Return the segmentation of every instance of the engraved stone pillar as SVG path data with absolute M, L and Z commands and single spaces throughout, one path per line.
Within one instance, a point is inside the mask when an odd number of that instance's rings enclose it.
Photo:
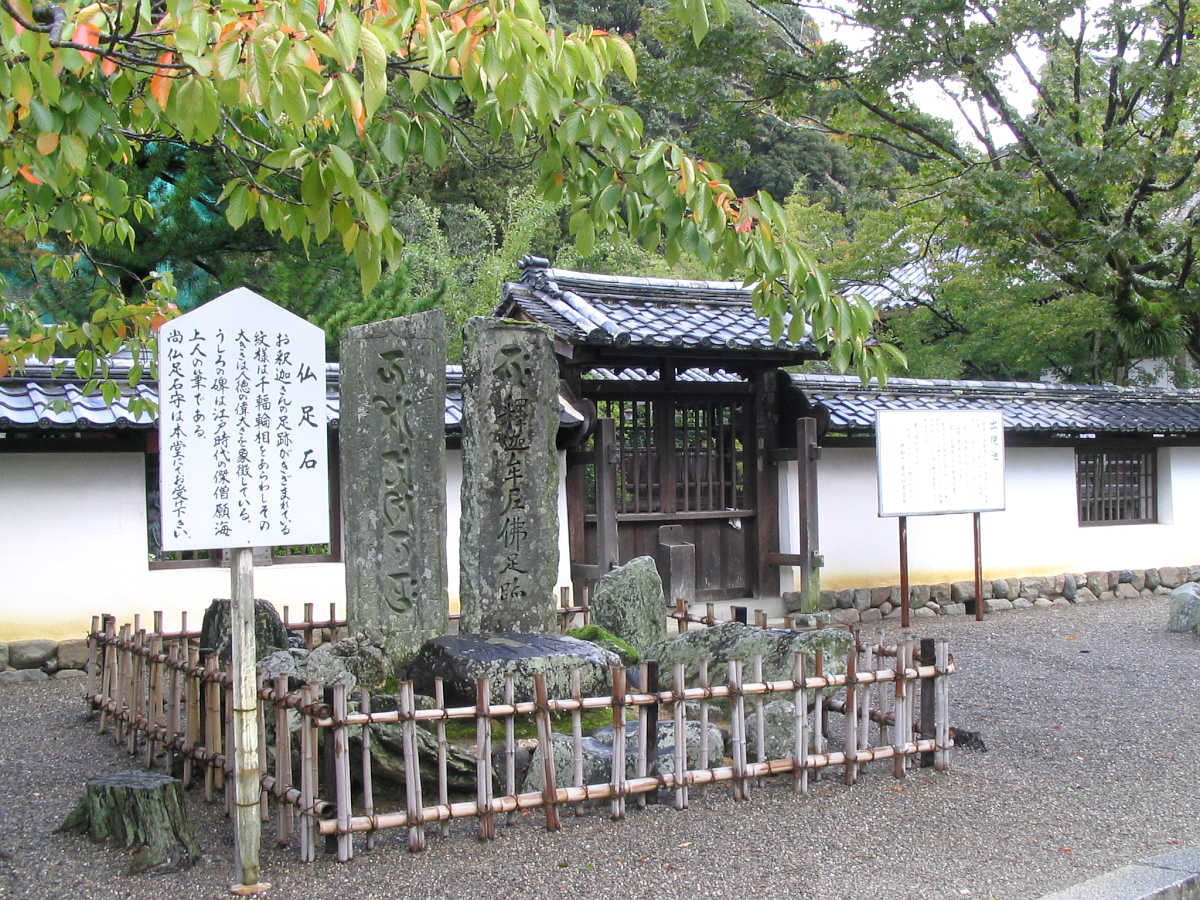
M 390 660 L 398 663 L 412 656 L 425 640 L 447 632 L 444 398 L 445 394 L 445 329 L 443 312 L 436 310 L 347 329 L 341 341 L 340 430 L 344 551 L 348 621 L 351 632 L 370 626 L 382 631 Z
M 558 455 L 554 446 L 558 424 L 558 378 L 550 331 L 543 326 L 472 317 L 466 325 L 463 371 L 463 470 L 460 557 L 461 633 L 555 631 L 555 588 L 558 563 Z

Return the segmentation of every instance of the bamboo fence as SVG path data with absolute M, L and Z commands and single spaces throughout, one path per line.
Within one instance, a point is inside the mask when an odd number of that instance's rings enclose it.
M 852 785 L 866 765 L 888 760 L 897 779 L 922 762 L 944 772 L 950 766 L 949 679 L 954 670 L 946 638 L 915 640 L 908 632 L 893 646 L 864 646 L 856 639 L 837 673 L 826 672 L 826 660 L 818 650 L 812 670 L 804 653 L 795 653 L 790 679 L 764 681 L 761 658 L 729 661 L 727 683 L 711 684 L 709 659 L 701 659 L 696 686 L 686 685 L 682 663 L 672 667 L 670 689 L 660 691 L 656 663 L 643 664 L 640 692 L 629 690 L 625 668 L 613 666 L 609 695 L 582 697 L 576 672 L 567 698 L 550 698 L 544 675 L 534 675 L 534 697 L 516 700 L 510 675 L 504 684 L 503 703 L 493 704 L 488 679 L 477 679 L 474 706 L 447 707 L 439 678 L 432 708 L 417 708 L 412 682 L 401 682 L 395 710 L 375 711 L 368 691 L 358 692 L 358 711 L 350 713 L 347 687 L 288 689 L 287 675 L 257 684 L 262 821 L 274 818 L 280 847 L 296 840 L 301 861 L 314 861 L 321 836 L 343 862 L 353 858 L 357 834 L 371 850 L 379 830 L 406 828 L 410 851 L 424 850 L 430 827 L 445 835 L 452 820 L 475 819 L 480 839 L 494 838 L 499 813 L 509 823 L 520 810 L 542 809 L 547 829 L 558 830 L 565 805 L 581 815 L 584 802 L 605 802 L 614 821 L 625 817 L 627 801 L 663 791 L 678 810 L 687 809 L 692 789 L 724 783 L 736 799 L 747 799 L 763 778 L 789 775 L 797 792 L 806 792 L 812 779 L 833 772 Z M 181 759 L 185 786 L 201 774 L 206 801 L 223 800 L 228 816 L 233 808 L 233 778 L 231 676 L 210 653 L 201 661 L 196 632 L 164 632 L 158 612 L 149 633 L 136 621 L 117 629 L 114 616 L 95 616 L 89 642 L 87 701 L 99 714 L 99 727 L 150 768 L 160 762 L 171 772 Z M 614 761 L 626 760 L 630 710 L 638 721 L 635 774 L 627 778 L 625 764 L 612 765 L 609 781 L 584 784 L 581 715 L 590 709 L 612 712 Z M 401 807 L 382 812 L 376 802 L 371 753 L 371 725 L 401 725 L 405 790 Z M 475 722 L 475 796 L 449 796 L 446 724 L 452 721 Z M 535 722 L 544 789 L 518 793 L 515 775 L 515 718 L 530 715 Z M 786 755 L 770 758 L 762 705 L 776 698 L 792 700 L 794 713 Z M 686 735 L 688 721 L 699 721 L 699 751 L 689 755 L 686 739 L 675 740 L 672 772 L 659 771 L 654 723 L 666 708 L 676 735 Z M 551 717 L 557 713 L 570 716 L 572 783 L 558 785 Z M 418 728 L 424 726 L 436 734 L 436 800 L 423 796 Z M 708 724 L 728 716 L 733 751 L 728 759 L 709 758 Z M 493 770 L 493 724 L 503 732 L 499 780 Z M 288 741 L 267 754 L 268 724 Z M 305 614 L 309 632 L 344 623 L 314 623 L 310 607 Z M 362 742 L 358 760 L 352 759 L 351 736 Z M 289 710 L 299 714 L 299 732 L 289 726 Z M 832 729 L 831 713 L 841 715 L 843 728 Z

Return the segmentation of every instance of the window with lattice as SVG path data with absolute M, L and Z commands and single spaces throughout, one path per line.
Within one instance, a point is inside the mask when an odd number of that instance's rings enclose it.
M 1093 449 L 1076 449 L 1076 474 L 1079 524 L 1086 525 L 1153 523 L 1157 520 L 1156 489 L 1156 453 L 1155 449 L 1110 447 Z

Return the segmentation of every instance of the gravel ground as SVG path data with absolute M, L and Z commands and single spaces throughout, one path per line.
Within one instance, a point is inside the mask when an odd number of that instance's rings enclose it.
M 689 812 L 661 806 L 629 811 L 626 821 L 613 823 L 600 811 L 565 817 L 562 834 L 545 833 L 536 811 L 481 845 L 465 822 L 422 854 L 410 855 L 400 831 L 383 833 L 378 848 L 340 866 L 329 856 L 302 867 L 294 849 L 265 848 L 262 869 L 275 897 L 356 898 L 469 895 L 507 897 L 615 896 L 694 897 L 1037 897 L 1150 855 L 1200 844 L 1200 715 L 1191 674 L 1200 660 L 1200 640 L 1166 632 L 1167 600 L 1156 599 L 996 614 L 983 623 L 962 619 L 918 621 L 920 635 L 949 634 L 959 673 L 951 679 L 951 723 L 983 733 L 988 752 L 956 751 L 948 775 L 922 770 L 900 783 L 890 776 L 890 760 L 867 769 L 853 788 L 823 779 L 805 797 L 792 794 L 786 777 L 753 792 L 749 802 L 733 803 L 721 786 L 694 792 Z M 232 830 L 217 806 L 206 806 L 195 791 L 188 802 L 205 858 L 186 872 L 153 876 L 126 876 L 127 854 L 53 831 L 72 807 L 86 777 L 130 767 L 128 759 L 83 711 L 80 680 L 0 686 L 0 897 L 222 897 L 233 880 Z

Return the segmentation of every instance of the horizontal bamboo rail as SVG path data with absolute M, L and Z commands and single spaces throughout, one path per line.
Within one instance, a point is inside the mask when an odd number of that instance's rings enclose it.
M 691 789 L 726 784 L 737 799 L 746 799 L 764 778 L 789 775 L 798 793 L 823 773 L 840 768 L 850 785 L 868 764 L 891 760 L 890 770 L 900 779 L 923 753 L 942 772 L 949 766 L 948 678 L 955 670 L 946 639 L 924 643 L 919 657 L 907 632 L 894 647 L 864 646 L 856 638 L 837 668 L 818 650 L 811 664 L 803 652 L 796 653 L 790 679 L 763 679 L 761 658 L 729 660 L 727 684 L 712 684 L 709 659 L 700 660 L 698 685 L 685 685 L 681 663 L 673 667 L 670 690 L 658 690 L 658 664 L 645 663 L 640 690 L 627 690 L 625 669 L 614 665 L 609 695 L 583 697 L 574 672 L 569 697 L 549 697 L 544 676 L 535 678 L 535 698 L 516 698 L 511 676 L 505 680 L 502 703 L 491 703 L 487 679 L 477 680 L 474 706 L 446 706 L 439 678 L 432 708 L 418 709 L 410 681 L 400 684 L 397 709 L 379 711 L 366 690 L 359 693 L 359 712 L 349 712 L 346 686 L 288 691 L 287 676 L 258 681 L 259 735 L 275 741 L 275 772 L 259 763 L 261 816 L 269 820 L 273 802 L 281 847 L 297 836 L 301 860 L 314 861 L 320 836 L 333 837 L 339 862 L 354 858 L 354 835 L 366 833 L 368 850 L 382 828 L 407 828 L 411 851 L 425 849 L 430 825 L 443 835 L 452 819 L 476 819 L 481 838 L 494 837 L 497 821 L 511 823 L 517 811 L 542 809 L 548 830 L 561 828 L 560 807 L 605 801 L 614 820 L 625 816 L 627 799 L 672 790 L 676 809 L 687 809 Z M 118 629 L 112 616 L 95 617 L 89 640 L 87 703 L 99 713 L 100 727 L 152 768 L 160 759 L 182 759 L 186 781 L 200 771 L 206 799 L 232 803 L 231 676 L 210 653 L 201 659 L 197 634 L 188 630 L 185 616 L 178 631 L 166 632 L 157 613 L 150 633 L 137 620 Z M 372 726 L 400 725 L 406 790 L 402 810 L 377 811 L 371 754 Z M 613 759 L 625 761 L 627 741 L 636 760 L 632 776 L 616 763 L 607 782 L 584 784 L 580 714 L 591 709 L 613 712 Z M 446 722 L 473 721 L 476 727 L 474 799 L 452 800 L 448 792 Z M 519 792 L 514 766 L 516 717 L 535 720 L 543 788 Z M 769 759 L 762 704 L 775 696 L 792 700 L 794 728 L 786 739 L 792 755 Z M 702 741 L 695 760 L 682 739 L 669 756 L 657 757 L 657 722 L 669 723 L 677 734 L 686 733 L 690 704 L 698 704 Z M 574 783 L 557 785 L 551 715 L 569 716 Z M 417 728 L 425 726 L 436 733 L 436 803 L 424 802 Z M 730 717 L 732 757 L 711 760 L 707 737 L 714 714 Z M 828 746 L 831 712 L 843 716 L 840 748 Z M 341 623 L 313 621 L 311 603 L 304 612 L 309 634 Z M 300 715 L 298 740 L 293 744 L 289 727 L 289 710 Z M 492 757 L 493 726 L 501 725 L 503 746 Z M 641 725 L 635 737 L 628 732 L 627 712 Z M 351 755 L 351 737 L 360 742 L 361 754 Z

